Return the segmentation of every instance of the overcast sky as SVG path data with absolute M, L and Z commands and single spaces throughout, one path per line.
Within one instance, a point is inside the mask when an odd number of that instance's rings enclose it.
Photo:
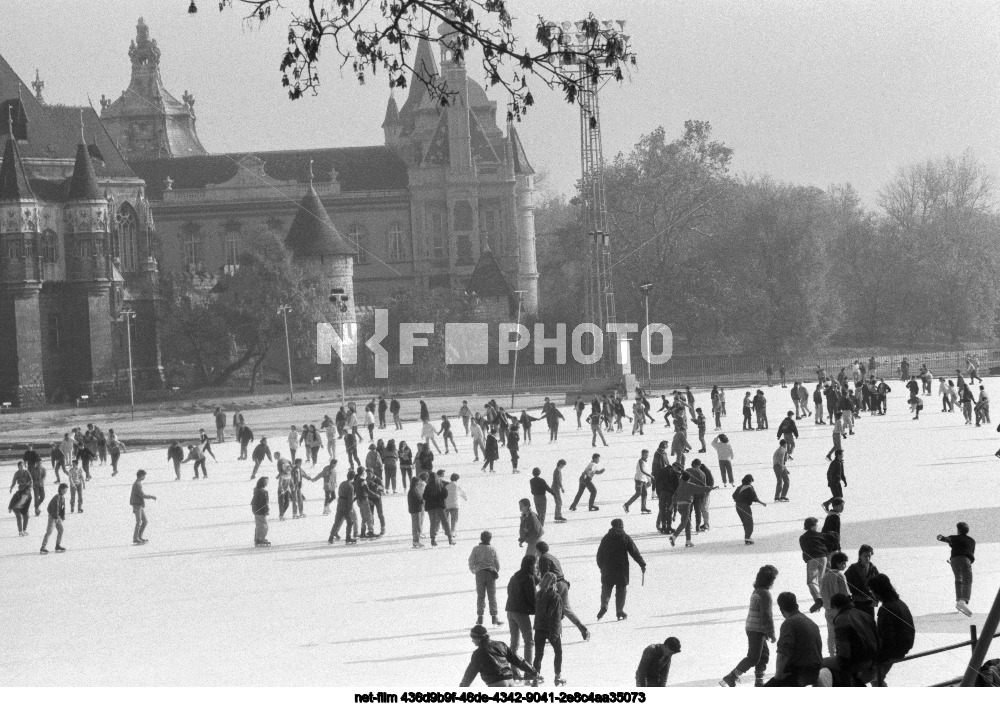
M 640 63 L 627 82 L 601 92 L 605 156 L 628 150 L 643 134 L 662 124 L 670 135 L 680 135 L 684 119 L 710 120 L 716 136 L 735 149 L 735 171 L 769 174 L 777 180 L 821 186 L 850 181 L 871 204 L 878 188 L 902 165 L 971 148 L 995 173 L 1000 173 L 1000 3 L 994 1 L 930 2 L 924 0 L 847 2 L 716 0 L 511 0 L 510 5 L 526 37 L 532 37 L 536 14 L 571 19 L 591 10 L 600 17 L 625 19 Z M 323 66 L 321 95 L 290 102 L 280 84 L 279 64 L 287 28 L 279 14 L 259 30 L 245 27 L 238 9 L 219 14 L 216 0 L 200 0 L 198 15 L 187 15 L 187 0 L 0 0 L 0 53 L 29 83 L 40 68 L 48 102 L 76 104 L 117 97 L 128 84 L 130 69 L 127 51 L 138 17 L 143 15 L 162 51 L 161 69 L 166 86 L 178 99 L 186 89 L 195 95 L 200 139 L 210 152 L 382 144 L 381 127 L 388 89 L 378 77 L 362 88 L 349 74 L 340 75 L 332 54 Z M 577 111 L 556 93 L 537 91 L 538 103 L 519 128 L 533 166 L 549 172 L 551 186 L 568 192 L 579 174 Z M 469 64 L 472 77 L 482 80 L 480 68 Z M 504 105 L 505 97 L 497 91 L 490 95 Z

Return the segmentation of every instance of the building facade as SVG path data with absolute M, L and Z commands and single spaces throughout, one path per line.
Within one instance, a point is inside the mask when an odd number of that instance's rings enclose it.
M 132 330 L 135 373 L 141 385 L 152 387 L 162 385 L 157 329 L 157 264 L 153 256 L 154 224 L 142 181 L 132 171 L 93 109 L 46 105 L 41 94 L 42 82 L 36 78 L 34 95 L 0 56 L 0 143 L 4 144 L 0 172 L 0 402 L 21 405 L 70 400 L 80 395 L 97 395 L 127 383 L 127 345 L 121 311 L 126 308 L 136 313 Z
M 535 313 L 538 305 L 533 204 L 533 172 L 515 129 L 498 127 L 497 105 L 467 73 L 464 64 L 441 41 L 439 63 L 427 38 L 419 41 L 415 64 L 426 79 L 437 75 L 446 81 L 451 99 L 446 107 L 433 98 L 419 76 L 414 76 L 402 107 L 390 96 L 383 125 L 384 145 L 373 146 L 205 155 L 196 133 L 192 98 L 181 103 L 170 97 L 159 76 L 159 50 L 142 20 L 129 53 L 133 69 L 131 85 L 116 102 L 103 101 L 102 117 L 119 140 L 134 172 L 145 181 L 157 228 L 160 268 L 213 275 L 236 267 L 245 233 L 265 227 L 284 237 L 309 187 L 311 165 L 315 176 L 313 187 L 336 228 L 355 247 L 354 287 L 359 305 L 371 305 L 402 294 L 437 287 L 464 289 L 483 251 L 491 250 L 513 288 L 522 292 L 525 311 Z M 152 104 L 163 105 L 161 114 L 149 110 Z

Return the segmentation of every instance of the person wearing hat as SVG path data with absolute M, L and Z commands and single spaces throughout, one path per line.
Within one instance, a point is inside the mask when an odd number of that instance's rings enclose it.
M 633 540 L 624 532 L 622 519 L 613 519 L 611 523 L 611 527 L 600 543 L 596 558 L 601 574 L 601 586 L 600 609 L 597 615 L 598 621 L 606 614 L 612 588 L 615 590 L 616 612 L 619 621 L 627 618 L 624 608 L 629 580 L 629 555 L 639 565 L 643 574 L 645 573 L 646 565 Z
M 661 644 L 652 644 L 646 647 L 642 654 L 636 673 L 636 687 L 665 687 L 667 683 L 671 662 L 673 655 L 681 652 L 681 643 L 676 637 L 669 637 Z
M 732 497 L 735 502 L 738 515 L 743 525 L 745 536 L 745 545 L 753 544 L 752 536 L 754 527 L 752 504 L 757 503 L 763 506 L 768 505 L 759 499 L 753 486 L 754 479 L 752 475 L 747 474 L 741 479 L 741 484 L 734 492 Z
M 476 625 L 470 630 L 470 637 L 477 647 L 473 653 L 459 687 L 469 687 L 478 675 L 489 687 L 514 687 L 514 674 L 512 666 L 517 668 L 533 678 L 538 675 L 533 667 L 519 657 L 504 642 L 491 640 L 486 626 Z

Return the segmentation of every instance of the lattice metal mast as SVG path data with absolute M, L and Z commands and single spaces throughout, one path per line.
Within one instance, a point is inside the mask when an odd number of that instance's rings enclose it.
M 604 333 L 604 357 L 590 368 L 592 377 L 606 377 L 613 374 L 617 359 L 615 335 L 608 332 L 608 325 L 616 323 L 616 315 L 611 264 L 610 243 L 604 180 L 604 167 L 599 102 L 599 84 L 592 83 L 586 66 L 580 62 L 578 72 L 579 83 L 577 98 L 580 109 L 582 193 L 588 255 L 588 268 L 585 292 L 585 309 L 587 321 L 597 325 Z M 567 47 L 581 54 L 585 52 L 592 40 L 582 32 L 584 22 L 559 22 L 554 24 L 563 30 Z M 624 21 L 601 21 L 602 32 L 612 31 L 616 24 L 620 32 L 624 27 Z

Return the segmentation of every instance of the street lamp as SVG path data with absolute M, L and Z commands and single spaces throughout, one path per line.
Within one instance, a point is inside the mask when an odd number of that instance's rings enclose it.
M 332 288 L 329 300 L 334 307 L 337 313 L 337 319 L 340 326 L 341 349 L 338 353 L 338 363 L 341 393 L 341 406 L 346 405 L 345 398 L 344 370 L 343 361 L 343 348 L 344 324 L 343 317 L 348 311 L 350 298 L 344 288 Z
M 651 295 L 653 284 L 649 281 L 645 281 L 638 286 L 643 295 L 645 300 L 645 310 L 646 326 L 645 331 L 646 347 L 647 369 L 647 387 L 652 388 L 651 375 L 651 349 L 649 323 L 649 300 Z
M 516 347 L 514 354 L 515 354 L 513 367 L 511 401 L 511 407 L 513 410 L 514 404 L 518 356 L 520 347 Z M 517 323 L 518 345 L 520 342 L 520 326 L 522 306 L 522 302 L 523 294 L 527 291 L 515 291 L 515 293 L 518 297 Z
M 128 368 L 130 392 L 130 399 L 131 419 L 134 420 L 134 392 L 133 363 L 131 341 L 131 322 L 135 315 L 135 311 L 130 309 L 122 309 L 119 314 L 117 321 L 126 323 L 126 332 L 128 359 Z
M 292 373 L 292 366 L 290 352 L 290 348 L 287 317 L 288 313 L 293 310 L 288 304 L 281 304 L 277 310 L 277 314 L 283 315 L 286 344 L 286 352 L 288 367 L 288 372 L 290 396 L 290 401 L 294 401 L 294 391 Z

